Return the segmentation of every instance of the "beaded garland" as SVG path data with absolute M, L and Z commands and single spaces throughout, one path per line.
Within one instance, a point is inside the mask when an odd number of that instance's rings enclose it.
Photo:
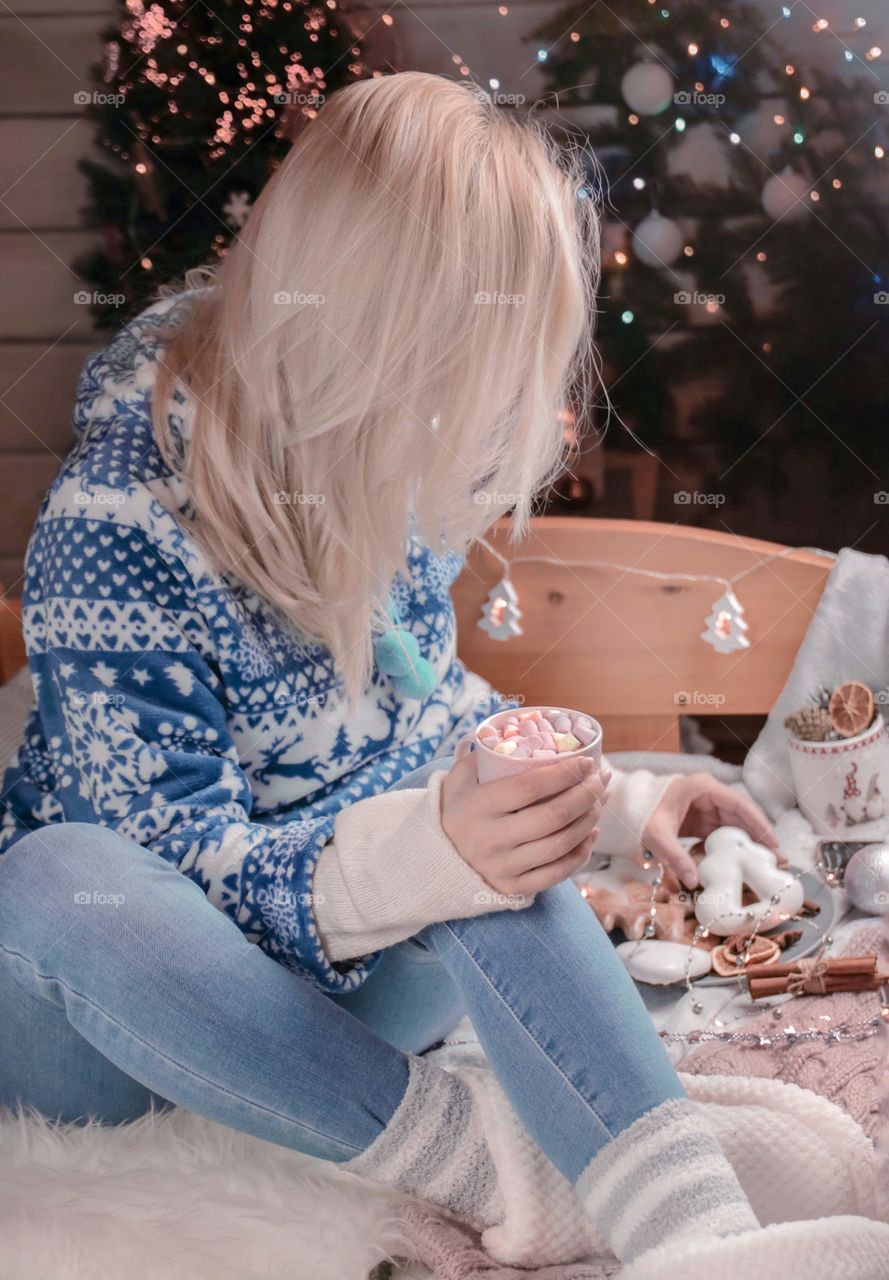
M 806 1041 L 822 1041 L 826 1043 L 864 1040 L 879 1033 L 885 1023 L 885 1018 L 889 1013 L 888 1008 L 883 1016 L 877 1015 L 867 1020 L 827 1029 L 813 1029 L 797 1030 L 793 1028 L 772 1035 L 766 1036 L 751 1032 L 720 1032 L 702 1029 L 684 1033 L 659 1031 L 660 1038 L 667 1044 L 682 1043 L 690 1045 L 716 1041 L 727 1043 L 745 1043 L 755 1047 L 769 1047 L 777 1043 L 795 1044 Z

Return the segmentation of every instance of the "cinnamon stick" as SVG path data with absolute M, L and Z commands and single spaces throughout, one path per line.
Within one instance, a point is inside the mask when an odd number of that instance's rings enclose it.
M 829 960 L 827 966 L 827 974 L 871 974 L 876 970 L 877 955 L 857 957 L 842 957 Z M 800 972 L 799 962 L 773 962 L 775 963 L 747 965 L 746 972 L 748 978 L 763 976 L 789 976 Z
M 828 963 L 828 974 L 853 974 L 864 973 L 869 974 L 875 972 L 877 960 L 876 954 L 857 957 L 840 957 L 830 959 Z
M 752 980 L 749 983 L 749 992 L 753 1000 L 774 995 L 786 994 L 788 990 L 788 983 L 787 978 L 780 978 Z
M 877 974 L 870 977 L 858 976 L 849 977 L 845 975 L 832 981 L 828 980 L 825 994 L 833 994 L 841 992 L 860 993 L 880 990 L 881 981 Z M 750 998 L 757 999 L 789 993 L 790 975 L 767 978 L 754 978 L 748 982 Z

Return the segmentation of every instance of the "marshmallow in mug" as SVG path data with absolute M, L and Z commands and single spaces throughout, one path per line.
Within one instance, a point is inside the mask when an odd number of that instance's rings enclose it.
M 553 708 L 545 713 L 538 709 L 526 712 L 518 712 L 508 718 L 499 726 L 484 724 L 478 731 L 478 741 L 498 754 L 518 758 L 546 759 L 579 750 L 593 742 L 596 734 L 591 717 L 575 711 Z

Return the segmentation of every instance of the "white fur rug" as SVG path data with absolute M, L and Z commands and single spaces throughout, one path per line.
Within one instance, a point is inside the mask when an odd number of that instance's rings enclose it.
M 0 1280 L 363 1280 L 377 1263 L 404 1250 L 404 1239 L 392 1221 L 392 1198 L 328 1164 L 298 1155 L 176 1109 L 121 1127 L 56 1127 L 34 1117 L 0 1115 Z
M 393 1218 L 394 1196 L 329 1164 L 296 1154 L 176 1109 L 122 1127 L 54 1126 L 40 1119 L 0 1112 L 0 1280 L 364 1280 L 378 1262 L 394 1256 L 410 1256 L 412 1250 Z M 682 1075 L 688 1093 L 703 1106 L 762 1223 L 848 1213 L 888 1219 L 889 1209 L 878 1190 L 883 1180 L 873 1145 L 850 1117 L 831 1102 L 796 1086 L 770 1080 Z M 475 1056 L 474 1046 L 464 1043 L 437 1051 L 439 1063 L 452 1067 Z M 430 1273 L 414 1266 L 412 1280 Z

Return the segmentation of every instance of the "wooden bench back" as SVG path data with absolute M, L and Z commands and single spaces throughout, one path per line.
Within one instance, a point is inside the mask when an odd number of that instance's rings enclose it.
M 678 715 L 767 714 L 785 682 L 833 562 L 829 556 L 794 549 L 778 560 L 768 559 L 785 549 L 775 544 L 702 529 L 646 522 L 558 517 L 534 519 L 528 541 L 509 546 L 506 520 L 494 527 L 488 540 L 506 557 L 533 555 L 546 559 L 514 564 L 510 576 L 519 598 L 523 636 L 496 642 L 477 626 L 489 593 L 502 576 L 502 566 L 482 547 L 476 547 L 453 589 L 461 659 L 503 693 L 521 696 L 528 705 L 551 703 L 584 709 L 602 721 L 609 750 L 679 749 Z M 723 656 L 700 638 L 707 618 L 724 588 L 717 583 L 664 582 L 611 569 L 575 567 L 571 562 L 594 560 L 670 573 L 707 574 L 726 578 L 757 565 L 734 589 L 745 610 L 750 648 Z
M 528 705 L 550 703 L 585 709 L 602 721 L 609 750 L 679 749 L 678 715 L 766 714 L 784 684 L 833 562 L 829 557 L 796 549 L 777 561 L 768 559 L 783 549 L 775 544 L 702 529 L 638 521 L 545 517 L 533 521 L 528 541 L 511 547 L 507 541 L 508 522 L 499 522 L 488 539 L 506 557 L 530 555 L 546 558 L 514 565 L 510 574 L 519 597 L 523 635 L 495 642 L 477 626 L 486 599 L 503 574 L 499 561 L 477 546 L 453 588 L 460 658 L 499 690 L 523 698 Z M 736 588 L 749 624 L 750 649 L 722 656 L 700 638 L 706 617 L 723 590 L 717 583 L 664 582 L 611 569 L 575 567 L 572 562 L 598 560 L 670 573 L 712 574 L 727 578 L 758 565 Z M 6 681 L 25 661 L 19 601 L 0 599 L 0 681 Z

